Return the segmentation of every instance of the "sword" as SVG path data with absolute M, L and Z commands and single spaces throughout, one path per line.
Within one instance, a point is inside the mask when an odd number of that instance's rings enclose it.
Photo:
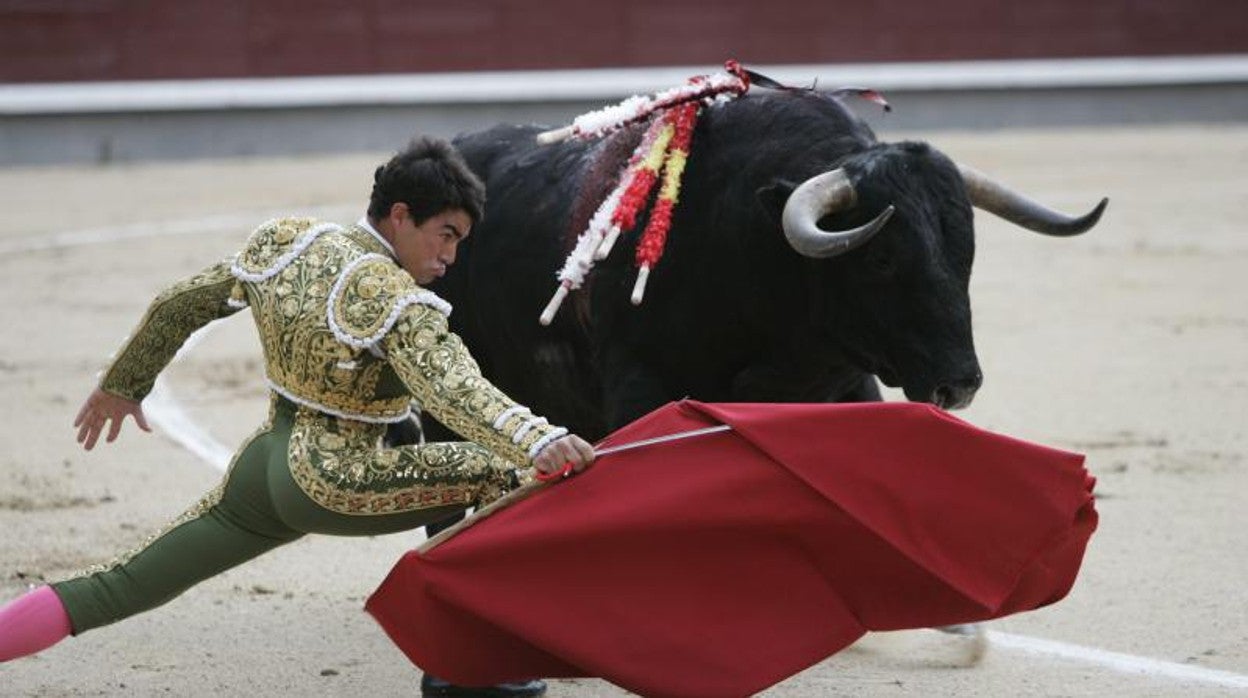
M 664 443 L 723 432 L 730 431 L 732 426 L 727 424 L 675 433 L 667 435 L 640 440 L 628 443 L 594 450 L 596 457 Z
M 545 475 L 538 473 L 533 476 L 540 482 L 534 482 L 518 488 L 480 509 L 475 513 L 429 539 L 416 550 L 422 554 L 427 553 L 448 538 L 483 519 L 509 506 L 530 496 L 535 492 L 546 487 L 548 482 L 563 479 L 572 474 L 572 463 L 567 463 L 562 471 Z M 597 457 L 654 445 L 730 431 L 733 428 L 729 425 L 719 425 L 654 437 L 594 450 Z
M 731 430 L 731 426 L 725 424 L 649 438 L 599 449 L 595 449 L 595 456 L 598 457 L 639 448 L 724 432 Z M 561 471 L 548 474 L 535 474 L 536 479 L 545 482 L 567 478 L 572 472 L 572 463 L 567 463 Z

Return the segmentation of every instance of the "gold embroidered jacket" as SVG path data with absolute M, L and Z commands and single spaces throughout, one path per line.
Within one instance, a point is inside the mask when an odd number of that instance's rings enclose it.
M 101 379 L 103 391 L 137 401 L 148 395 L 158 374 L 195 329 L 250 305 L 263 347 L 268 382 L 274 391 L 301 405 L 341 419 L 377 423 L 406 419 L 412 399 L 446 426 L 517 465 L 527 465 L 543 446 L 567 431 L 550 425 L 513 401 L 486 380 L 458 337 L 449 331 L 446 319 L 452 309 L 445 301 L 421 287 L 397 265 L 384 244 L 360 226 L 345 228 L 307 218 L 284 218 L 260 225 L 236 257 L 218 263 L 160 293 Z

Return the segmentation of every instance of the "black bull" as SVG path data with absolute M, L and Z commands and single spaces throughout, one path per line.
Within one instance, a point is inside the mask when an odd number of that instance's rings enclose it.
M 630 305 L 635 244 L 644 221 L 622 238 L 547 328 L 537 322 L 568 251 L 641 135 L 637 127 L 600 142 L 535 143 L 538 128 L 507 126 L 461 136 L 455 143 L 488 189 L 486 216 L 461 246 L 456 264 L 432 288 L 456 307 L 450 323 L 478 360 L 485 375 L 522 404 L 592 440 L 673 399 L 689 397 L 707 401 L 854 401 L 880 399 L 874 377 L 905 390 L 906 397 L 955 409 L 969 403 L 982 379 L 972 337 L 968 286 L 974 252 L 972 205 L 1047 235 L 1075 235 L 1095 225 L 1106 202 L 1084 217 L 1070 218 L 1042 207 L 957 164 L 924 142 L 880 143 L 866 125 L 833 99 L 813 94 L 774 93 L 748 96 L 705 112 L 698 123 L 665 254 L 652 273 L 643 304 Z

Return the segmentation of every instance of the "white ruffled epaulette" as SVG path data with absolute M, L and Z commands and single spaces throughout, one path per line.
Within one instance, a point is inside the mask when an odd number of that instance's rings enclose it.
M 294 239 L 284 251 L 274 259 L 262 259 L 258 265 L 247 264 L 245 257 L 263 236 L 275 236 L 281 224 L 295 224 L 293 219 L 274 219 L 261 224 L 235 259 L 231 267 L 232 274 L 239 280 L 252 283 L 260 283 L 278 274 L 288 266 L 314 242 L 322 234 L 341 230 L 341 226 L 333 223 L 322 223 L 315 225 L 304 231 L 296 233 Z
M 334 284 L 328 299 L 327 316 L 329 325 L 336 338 L 345 344 L 360 349 L 373 348 L 394 326 L 404 309 L 413 304 L 424 304 L 449 317 L 452 311 L 451 305 L 434 293 L 420 288 L 390 259 L 380 254 L 370 253 L 355 259 L 346 266 Z M 338 306 L 346 287 L 361 274 L 370 274 L 378 278 L 378 296 L 367 305 L 377 314 L 367 317 L 365 323 L 353 322 L 339 315 Z

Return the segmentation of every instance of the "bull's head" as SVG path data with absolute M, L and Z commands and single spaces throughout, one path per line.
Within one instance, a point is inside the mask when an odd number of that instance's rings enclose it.
M 881 145 L 851 157 L 839 168 L 812 177 L 794 188 L 783 209 L 782 226 L 789 244 L 802 256 L 815 260 L 817 292 L 825 301 L 820 318 L 853 361 L 891 386 L 903 388 L 908 398 L 952 409 L 969 405 L 983 379 L 972 340 L 968 286 L 974 247 L 971 206 L 983 209 L 1029 230 L 1052 236 L 1078 235 L 1096 224 L 1107 204 L 1105 199 L 1084 216 L 1070 217 L 1047 208 L 969 168 L 955 164 L 922 143 Z

